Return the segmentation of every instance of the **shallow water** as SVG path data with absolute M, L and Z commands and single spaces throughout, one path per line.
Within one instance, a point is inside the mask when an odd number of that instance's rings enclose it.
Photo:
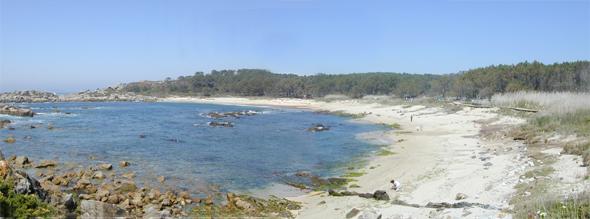
M 31 108 L 39 114 L 32 118 L 0 115 L 0 119 L 10 119 L 15 130 L 0 129 L 0 138 L 12 135 L 18 140 L 14 144 L 0 143 L 0 147 L 6 156 L 25 155 L 35 161 L 43 159 L 55 159 L 62 163 L 72 163 L 84 166 L 106 162 L 114 164 L 115 170 L 121 173 L 134 171 L 139 182 L 154 186 L 159 184 L 155 179 L 159 176 L 165 176 L 167 185 L 190 190 L 208 190 L 211 184 L 219 185 L 222 190 L 243 190 L 263 187 L 280 181 L 285 177 L 299 171 L 310 171 L 321 176 L 339 175 L 347 162 L 373 151 L 377 148 L 359 139 L 356 134 L 382 129 L 382 127 L 352 122 L 345 118 L 299 110 L 203 104 L 175 103 L 122 103 L 43 103 L 22 105 Z M 213 120 L 202 115 L 211 111 L 223 112 L 252 110 L 263 112 L 259 115 L 223 119 L 236 123 L 234 128 L 209 127 L 206 123 Z M 323 132 L 309 132 L 305 130 L 315 122 L 330 125 L 331 130 Z M 124 169 L 117 167 L 120 160 L 128 160 L 132 165 Z M 48 123 L 55 128 L 48 130 Z M 39 127 L 30 129 L 31 124 Z

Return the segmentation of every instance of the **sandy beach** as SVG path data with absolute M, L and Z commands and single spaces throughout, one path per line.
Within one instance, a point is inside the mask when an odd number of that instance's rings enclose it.
M 456 112 L 450 112 L 444 108 L 413 105 L 400 105 L 394 106 L 351 100 L 324 102 L 309 100 L 287 99 L 256 99 L 223 97 L 225 98 L 167 98 L 162 101 L 286 107 L 303 108 L 313 110 L 342 111 L 348 113 L 366 113 L 367 115 L 357 120 L 379 124 L 399 124 L 402 128 L 371 137 L 384 142 L 391 142 L 387 149 L 394 153 L 388 156 L 372 156 L 367 166 L 360 170 L 365 175 L 355 178 L 358 188 L 350 188 L 349 191 L 371 193 L 377 190 L 385 190 L 392 200 L 398 200 L 395 205 L 390 201 L 379 201 L 354 196 L 338 197 L 330 196 L 325 192 L 313 192 L 290 199 L 302 202 L 304 207 L 296 213 L 298 218 L 376 218 L 381 214 L 381 218 L 448 218 L 468 217 L 473 218 L 499 218 L 512 217 L 509 213 L 509 201 L 514 191 L 514 187 L 530 162 L 525 154 L 526 150 L 524 145 L 504 136 L 504 132 L 511 127 L 523 123 L 523 119 L 498 114 L 494 108 L 478 109 L 466 107 Z M 478 204 L 467 208 L 447 208 L 439 209 L 424 207 L 429 202 L 438 203 L 442 202 L 455 203 L 460 201 Z M 402 187 L 397 191 L 392 189 L 391 179 L 400 180 Z M 459 201 L 456 198 L 459 193 L 465 197 Z

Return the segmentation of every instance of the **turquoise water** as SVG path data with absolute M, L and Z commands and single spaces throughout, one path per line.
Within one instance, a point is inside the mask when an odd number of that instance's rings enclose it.
M 218 185 L 224 190 L 242 190 L 262 187 L 277 182 L 299 171 L 308 171 L 321 176 L 330 176 L 342 173 L 344 163 L 373 151 L 377 148 L 354 137 L 359 133 L 379 130 L 381 127 L 351 122 L 346 118 L 298 110 L 219 105 L 179 103 L 44 103 L 23 105 L 32 109 L 39 114 L 32 118 L 0 115 L 0 119 L 10 119 L 15 130 L 0 129 L 0 138 L 12 135 L 18 140 L 14 144 L 0 143 L 0 147 L 6 156 L 25 155 L 35 161 L 43 159 L 54 159 L 60 162 L 88 165 L 109 162 L 121 173 L 135 172 L 140 183 L 152 185 L 160 184 L 155 180 L 158 176 L 165 176 L 167 185 L 179 188 L 198 191 L 210 189 L 210 185 Z M 262 113 L 254 116 L 223 119 L 235 123 L 234 128 L 210 127 L 207 122 L 215 120 L 202 115 L 214 111 L 221 112 L 254 110 Z M 309 132 L 305 130 L 316 122 L 329 125 L 331 130 L 323 132 Z M 123 169 L 117 165 L 120 160 L 130 161 L 131 166 Z M 80 168 L 76 165 L 66 165 L 70 168 Z M 52 131 L 47 128 L 48 124 L 53 125 Z M 38 126 L 31 130 L 30 125 Z

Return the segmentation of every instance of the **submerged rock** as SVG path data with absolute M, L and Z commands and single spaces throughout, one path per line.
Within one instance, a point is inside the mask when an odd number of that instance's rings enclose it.
M 103 163 L 105 164 L 100 164 L 99 167 L 100 169 L 105 170 L 112 170 L 113 166 L 112 168 L 112 164 L 108 163 Z
M 238 118 L 242 116 L 250 116 L 257 115 L 258 113 L 258 112 L 251 110 L 244 110 L 246 111 L 227 112 L 211 112 L 206 114 L 208 118 L 213 118 L 217 119 L 227 117 L 233 117 Z
M 216 127 L 234 127 L 233 123 L 224 121 L 219 121 L 221 122 L 216 121 L 212 121 L 207 123 L 209 126 Z
M 42 168 L 55 167 L 57 164 L 57 162 L 53 160 L 42 160 L 40 163 L 35 166 L 35 168 Z
M 12 122 L 9 120 L 3 119 L 5 120 L 0 120 L 0 129 L 1 129 L 10 124 Z
M 101 171 L 97 171 L 93 174 L 92 178 L 97 179 L 102 179 L 106 178 L 105 174 Z
M 313 124 L 312 127 L 308 128 L 307 130 L 311 132 L 317 132 L 326 131 L 330 129 L 328 126 L 321 124 Z
M 11 144 L 16 142 L 16 139 L 12 136 L 8 136 L 7 138 L 3 140 L 5 143 Z
M 120 161 L 119 164 L 120 167 L 126 167 L 130 165 L 131 164 L 127 161 Z

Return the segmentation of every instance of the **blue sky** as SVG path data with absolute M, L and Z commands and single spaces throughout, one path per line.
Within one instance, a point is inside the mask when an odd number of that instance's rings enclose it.
M 58 1 L 0 0 L 0 91 L 35 89 L 63 92 L 97 88 L 124 82 L 143 80 L 155 80 L 217 69 L 262 68 L 276 72 L 301 74 L 382 71 L 421 73 L 446 73 L 495 64 L 510 64 L 528 60 L 536 60 L 547 63 L 590 59 L 590 0 L 569 1 L 501 0 L 411 1 L 346 1 L 290 0 L 152 1 L 142 0 Z

